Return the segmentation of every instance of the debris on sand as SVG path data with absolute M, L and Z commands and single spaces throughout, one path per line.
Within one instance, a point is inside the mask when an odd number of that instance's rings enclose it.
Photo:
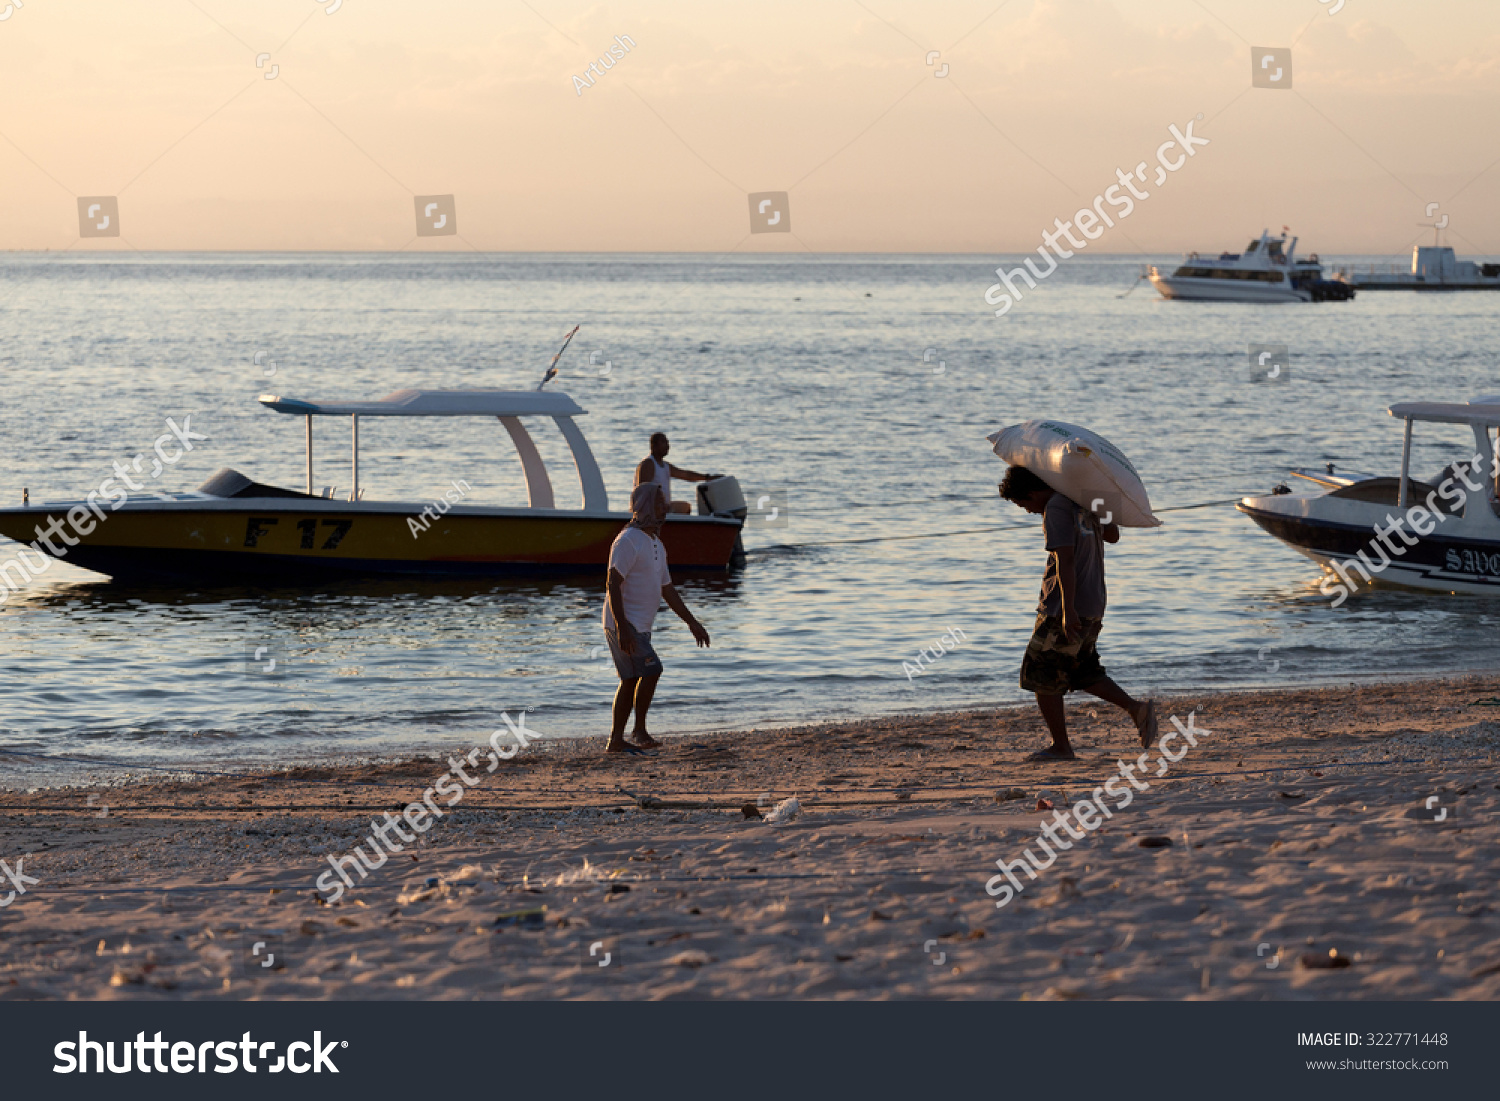
M 801 813 L 801 807 L 797 798 L 792 796 L 776 805 L 769 813 L 764 815 L 764 820 L 767 824 L 775 826 L 783 825 L 791 821 Z

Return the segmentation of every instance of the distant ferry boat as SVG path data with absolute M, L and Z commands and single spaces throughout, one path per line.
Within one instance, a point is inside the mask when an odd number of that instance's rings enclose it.
M 1224 253 L 1215 258 L 1205 257 L 1195 252 L 1187 255 L 1181 265 L 1169 274 L 1154 266 L 1148 267 L 1147 276 L 1159 292 L 1169 299 L 1250 302 L 1299 302 L 1350 299 L 1356 290 L 1352 285 L 1324 279 L 1322 267 L 1316 253 L 1304 260 L 1295 259 L 1297 238 L 1292 238 L 1288 247 L 1286 233 L 1273 238 L 1267 229 L 1258 239 L 1250 241 L 1242 254 Z
M 1360 290 L 1465 290 L 1500 289 L 1500 263 L 1478 263 L 1458 260 L 1452 247 L 1435 246 L 1414 246 L 1409 271 L 1397 272 L 1392 264 L 1387 271 L 1377 271 L 1372 264 L 1362 271 L 1355 265 L 1341 265 L 1334 278 Z

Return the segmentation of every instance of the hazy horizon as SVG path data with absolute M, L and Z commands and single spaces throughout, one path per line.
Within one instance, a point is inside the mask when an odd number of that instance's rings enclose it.
M 835 0 L 813 7 L 782 2 L 736 12 L 654 0 L 630 5 L 452 0 L 417 11 L 394 0 L 186 0 L 157 8 L 30 0 L 0 21 L 0 83 L 11 107 L 0 128 L 0 250 L 189 252 L 788 253 L 967 255 L 1022 253 L 1116 182 L 1116 169 L 1156 161 L 1156 148 L 1190 123 L 1206 144 L 1090 249 L 1090 256 L 1237 249 L 1263 229 L 1290 226 L 1305 253 L 1400 257 L 1432 234 L 1419 223 L 1449 217 L 1445 241 L 1472 258 L 1500 252 L 1495 211 L 1500 194 L 1500 12 L 1491 0 L 1452 0 L 1420 6 L 1395 0 L 962 0 L 928 8 L 911 0 Z M 750 232 L 750 194 L 787 192 L 789 231 Z M 1291 52 L 1290 85 L 1252 87 L 1252 46 Z M 118 200 L 109 236 L 81 237 L 82 211 L 95 197 Z M 422 198 L 440 222 L 452 195 L 452 216 L 433 237 L 416 234 Z
M 446 255 L 461 257 L 547 257 L 551 256 L 696 257 L 721 259 L 740 258 L 784 260 L 806 259 L 817 263 L 817 258 L 902 257 L 924 258 L 969 257 L 1021 258 L 1032 254 L 1031 250 L 925 251 L 920 250 L 795 252 L 790 250 L 753 252 L 747 250 L 677 249 L 632 250 L 624 249 L 493 249 L 422 251 L 411 249 L 179 248 L 162 249 L 136 248 L 88 249 L 80 246 L 76 248 L 42 249 L 0 248 L 0 254 L 41 256 L 68 253 L 93 257 L 115 255 L 122 257 L 191 255 L 212 256 L 394 256 L 419 255 L 424 259 Z M 1088 261 L 1114 260 L 1136 262 L 1144 256 L 1176 256 L 1175 250 L 1146 252 L 1088 252 Z M 1405 261 L 1411 250 L 1409 246 L 1399 253 L 1322 252 L 1323 257 L 1384 259 L 1398 255 Z M 1462 258 L 1471 258 L 1460 248 L 1456 249 Z M 1298 255 L 1307 252 L 1299 242 Z M 1225 244 L 1225 248 L 1238 249 L 1242 246 Z M 1444 239 L 1445 247 L 1456 247 Z

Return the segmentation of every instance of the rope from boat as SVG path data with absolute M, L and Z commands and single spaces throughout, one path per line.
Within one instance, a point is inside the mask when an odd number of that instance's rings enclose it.
M 950 493 L 919 499 L 891 501 L 854 502 L 822 508 L 798 508 L 798 515 L 841 513 L 853 510 L 873 508 L 888 508 L 909 505 L 930 505 L 947 501 L 980 500 L 998 500 L 994 491 L 976 494 Z M 1152 479 L 1152 485 L 1168 485 L 1189 482 L 1201 482 L 1206 479 L 1204 475 L 1190 475 L 1186 476 Z
M 847 539 L 793 543 L 779 543 L 751 549 L 746 553 L 756 554 L 775 550 L 808 547 L 862 544 L 882 542 L 951 537 L 983 533 L 1028 529 L 1037 529 L 1042 525 L 1037 521 L 993 526 L 955 531 L 875 536 Z M 1154 510 L 1158 512 L 1185 511 L 1236 503 L 1241 497 L 1236 497 L 1186 505 L 1172 506 Z

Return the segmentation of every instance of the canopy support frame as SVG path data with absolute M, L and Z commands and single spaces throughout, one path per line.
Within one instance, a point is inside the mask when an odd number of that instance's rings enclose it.
M 518 416 L 499 416 L 498 420 L 507 430 L 519 456 L 527 484 L 529 508 L 555 509 L 555 498 L 549 475 L 533 439 Z
M 570 447 L 583 494 L 581 509 L 585 512 L 607 512 L 609 507 L 607 491 L 598 465 L 581 430 L 570 416 L 556 415 L 553 419 Z
M 1413 422 L 1411 417 L 1404 417 L 1403 451 L 1397 507 L 1404 509 L 1407 505 L 1409 489 L 1409 474 L 1412 442 Z

